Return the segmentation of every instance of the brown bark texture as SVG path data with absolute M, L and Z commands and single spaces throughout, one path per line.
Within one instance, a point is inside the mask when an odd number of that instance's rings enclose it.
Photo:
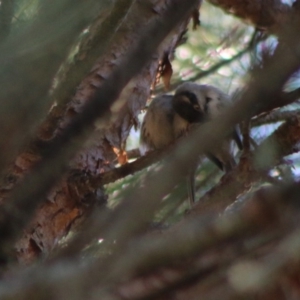
M 114 106 L 110 110 L 109 117 L 98 124 L 96 122 L 91 136 L 72 161 L 70 165 L 69 175 L 65 175 L 63 179 L 51 192 L 39 207 L 33 219 L 16 245 L 17 254 L 19 262 L 28 262 L 42 254 L 47 255 L 55 246 L 58 240 L 69 232 L 76 224 L 85 219 L 93 207 L 106 204 L 106 197 L 100 186 L 91 188 L 87 183 L 87 175 L 95 176 L 112 169 L 117 161 L 113 148 L 123 151 L 130 129 L 138 124 L 137 116 L 145 104 L 150 95 L 151 87 L 155 82 L 160 61 L 166 56 L 172 58 L 174 50 L 179 42 L 186 28 L 189 18 L 185 19 L 162 43 L 142 71 L 126 85 Z M 110 39 L 107 50 L 95 63 L 93 67 L 81 82 L 73 98 L 59 110 L 54 107 L 45 122 L 41 124 L 38 140 L 18 156 L 9 174 L 11 184 L 5 186 L 2 192 L 2 198 L 6 197 L 10 190 L 23 176 L 34 165 L 41 159 L 41 154 L 54 137 L 60 134 L 77 115 L 81 113 L 83 107 L 101 86 L 113 68 L 117 68 L 124 55 L 135 43 L 142 33 L 142 29 L 153 21 L 168 8 L 168 1 L 148 1 L 144 3 L 138 1 L 131 6 L 129 11 L 117 30 Z M 97 18 L 94 25 L 90 29 L 90 40 L 97 34 L 93 32 L 94 26 L 97 30 L 110 14 L 106 14 Z M 76 55 L 83 57 L 89 54 L 87 49 L 81 49 L 82 53 Z M 70 179 L 76 170 L 76 184 Z M 55 120 L 55 127 L 48 125 Z M 85 58 L 76 58 L 80 60 Z
M 25 44 L 24 48 L 15 50 L 16 61 L 9 60 L 9 52 L 18 41 L 9 38 L 14 1 L 5 0 L 0 6 L 0 42 L 1 79 L 7 73 L 0 96 L 11 100 L 1 112 L 3 130 L 0 134 L 0 148 L 4 149 L 0 162 L 1 175 L 0 186 L 0 241 L 1 245 L 0 258 L 2 276 L 0 283 L 0 299 L 250 299 L 300 299 L 299 182 L 284 175 L 277 181 L 268 174 L 272 170 L 280 171 L 281 166 L 288 163 L 283 157 L 299 152 L 300 126 L 300 113 L 271 111 L 294 102 L 299 98 L 299 89 L 292 92 L 283 92 L 284 83 L 299 69 L 300 29 L 300 16 L 298 0 L 291 7 L 278 0 L 261 1 L 213 0 L 209 2 L 269 33 L 278 35 L 280 41 L 272 54 L 265 58 L 259 67 L 253 67 L 239 102 L 214 121 L 210 122 L 173 145 L 128 163 L 125 150 L 127 138 L 131 129 L 139 124 L 138 115 L 145 105 L 160 77 L 169 88 L 174 50 L 183 41 L 190 19 L 196 27 L 201 1 L 157 0 L 135 1 L 131 0 L 117 1 L 97 6 L 95 1 L 56 1 L 57 11 L 52 1 L 43 1 L 37 19 L 17 37 Z M 244 149 L 236 169 L 222 177 L 216 185 L 202 196 L 177 224 L 162 228 L 152 222 L 157 211 L 167 209 L 167 200 L 161 201 L 187 174 L 188 167 L 202 154 L 219 145 L 233 126 L 243 122 Z M 134 188 L 123 185 L 124 200 L 114 209 L 107 208 L 107 197 L 103 185 L 137 172 L 161 160 L 144 179 L 143 183 Z M 258 145 L 250 147 L 249 127 L 273 122 L 282 122 L 270 136 Z M 50 23 L 50 32 L 57 32 L 60 26 L 67 27 L 57 38 L 39 43 L 37 49 L 26 48 L 30 43 L 34 44 L 34 32 L 41 38 Z M 9 113 L 16 103 L 21 106 L 12 119 Z M 38 98 L 44 100 L 34 107 L 32 116 L 26 115 Z M 50 21 L 59 11 L 63 12 L 56 25 Z M 148 50 L 151 38 L 156 43 L 153 51 Z M 22 268 L 39 260 L 39 264 L 31 268 Z M 37 72 L 28 72 L 33 64 L 37 66 Z M 135 57 L 135 53 L 145 54 L 145 58 Z M 13 78 L 18 87 L 14 89 L 11 83 Z M 269 158 L 262 161 L 258 160 L 261 156 Z M 25 101 L 17 101 L 21 94 Z M 71 19 L 73 26 L 66 26 Z

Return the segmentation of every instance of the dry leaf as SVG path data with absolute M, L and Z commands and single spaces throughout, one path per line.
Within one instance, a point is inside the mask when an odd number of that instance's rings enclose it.
M 128 159 L 127 152 L 124 150 L 113 147 L 113 150 L 114 152 L 117 156 L 118 162 L 120 165 L 124 165 L 124 164 L 128 163 Z
M 196 30 L 199 25 L 200 27 L 200 17 L 199 10 L 195 9 L 192 14 L 193 26 L 193 30 Z
M 170 82 L 173 72 L 172 66 L 169 59 L 168 54 L 165 54 L 164 58 L 162 62 L 162 70 L 161 74 L 163 82 L 166 91 L 170 89 Z

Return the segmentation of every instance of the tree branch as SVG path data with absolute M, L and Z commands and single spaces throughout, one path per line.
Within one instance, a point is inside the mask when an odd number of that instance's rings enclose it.
M 11 25 L 14 13 L 14 4 L 15 6 L 14 0 L 3 0 L 2 2 L 1 0 L 0 11 L 0 44 L 2 44 L 8 36 L 10 32 L 11 28 Z
M 240 1 L 232 0 L 209 0 L 210 3 L 217 6 L 221 8 L 228 13 L 233 14 L 238 17 L 249 21 L 259 28 L 266 29 L 271 32 L 276 31 L 283 26 L 288 19 L 291 9 L 289 5 L 283 3 L 279 0 L 267 0 L 269 1 L 253 0 Z
M 69 159 L 74 155 L 76 151 L 82 144 L 87 132 L 91 127 L 96 119 L 105 115 L 124 87 L 134 75 L 135 76 L 148 61 L 155 50 L 170 31 L 184 18 L 188 16 L 192 9 L 198 2 L 198 0 L 184 1 L 173 1 L 166 12 L 160 16 L 151 24 L 146 28 L 142 37 L 132 51 L 130 51 L 119 67 L 114 70 L 106 81 L 90 102 L 88 102 L 82 112 L 59 137 L 56 138 L 44 158 L 12 193 L 12 197 L 2 206 L 0 222 L 0 244 L 11 244 L 21 233 L 22 228 L 26 225 L 37 206 L 53 184 L 67 167 Z M 2 258 L 7 257 L 2 252 Z M 149 41 L 149 36 L 154 37 Z
M 197 284 L 205 283 L 205 279 L 209 278 L 210 272 L 205 272 L 209 265 L 209 261 L 202 265 L 196 261 L 198 257 L 205 256 L 208 250 L 212 251 L 222 243 L 238 240 L 245 241 L 250 237 L 263 232 L 273 232 L 277 230 L 273 224 L 289 225 L 291 230 L 295 227 L 289 213 L 282 217 L 282 210 L 291 210 L 296 218 L 300 213 L 297 204 L 300 191 L 298 182 L 289 186 L 270 188 L 264 188 L 253 194 L 251 198 L 243 208 L 230 215 L 225 215 L 218 218 L 212 218 L 208 216 L 201 218 L 197 217 L 190 220 L 182 226 L 173 231 L 157 235 L 150 235 L 138 238 L 127 247 L 122 249 L 122 256 L 113 261 L 112 268 L 107 270 L 105 275 L 101 276 L 99 273 L 103 274 L 103 270 L 94 261 L 89 263 L 87 268 L 81 268 L 79 272 L 74 272 L 73 267 L 67 268 L 61 277 L 53 276 L 58 266 L 48 266 L 46 270 L 42 268 L 43 278 L 39 276 L 41 269 L 32 270 L 30 275 L 21 273 L 18 279 L 19 286 L 24 287 L 19 289 L 12 289 L 4 282 L 1 291 L 1 298 L 8 295 L 16 297 L 21 294 L 25 299 L 37 286 L 41 287 L 48 277 L 52 279 L 48 283 L 52 291 L 58 291 L 62 281 L 71 284 L 64 287 L 66 289 L 75 287 L 76 294 L 84 293 L 86 288 L 90 293 L 91 297 L 100 293 L 102 299 L 110 299 L 111 293 L 116 296 L 115 291 L 122 297 L 126 297 L 137 300 L 143 291 L 143 286 L 139 285 L 139 289 L 132 288 L 128 282 L 140 274 L 148 274 L 159 268 L 161 274 L 166 273 L 167 278 L 159 285 L 154 285 L 153 290 L 149 289 L 149 285 L 145 287 L 143 296 L 164 291 L 170 284 L 178 283 L 182 280 L 186 280 L 182 271 L 168 272 L 166 267 L 174 265 L 175 261 L 184 263 L 192 258 L 194 265 L 189 276 L 194 275 L 194 279 L 200 280 Z M 277 271 L 290 261 L 299 257 L 300 250 L 298 251 L 299 234 L 298 229 L 282 242 L 274 257 L 270 256 L 265 266 L 274 266 L 273 262 L 279 262 L 275 259 L 283 250 L 284 258 L 283 262 L 275 265 L 275 269 L 266 268 L 268 274 L 278 275 Z M 230 259 L 226 262 L 228 255 L 219 256 L 221 264 L 214 266 L 228 270 Z M 102 285 L 96 275 L 107 278 Z M 257 249 L 263 242 L 253 245 L 252 249 Z M 233 282 L 225 280 L 227 286 Z M 247 252 L 251 249 L 251 245 L 248 245 Z M 80 281 L 83 285 L 73 284 Z M 231 256 L 232 261 L 237 256 Z M 215 276 L 220 275 L 215 270 Z M 272 282 L 277 278 L 272 276 Z M 126 290 L 126 283 L 130 286 Z M 230 291 L 236 293 L 236 289 Z
M 57 123 L 63 115 L 65 111 L 65 105 L 70 101 L 72 96 L 82 80 L 91 69 L 94 64 L 104 53 L 126 18 L 129 10 L 135 2 L 135 0 L 124 0 L 126 1 L 116 2 L 110 14 L 101 22 L 102 13 L 89 29 L 89 33 L 85 39 L 80 44 L 80 48 L 77 53 L 72 64 L 67 66 L 67 69 L 60 80 L 59 85 L 56 87 L 51 95 L 51 101 L 52 103 L 56 102 L 56 106 L 52 109 L 43 123 L 40 129 L 40 136 L 49 139 L 54 133 L 55 129 L 57 129 Z M 85 56 L 85 60 L 81 58 Z
M 94 0 L 89 0 L 84 2 L 67 0 L 52 1 L 47 7 L 45 2 L 42 4 L 48 8 L 38 15 L 30 25 L 25 26 L 0 45 L 0 83 L 1 87 L 0 92 L 1 105 L 0 114 L 1 125 L 0 140 L 0 147 L 1 151 L 0 160 L 0 169 L 2 173 L 7 166 L 12 161 L 40 122 L 41 118 L 49 108 L 50 104 L 47 95 L 52 83 L 53 78 L 59 67 L 62 62 L 66 57 L 71 45 L 78 36 L 81 31 L 89 24 L 90 19 L 94 17 L 99 7 Z M 1 1 L 2 4 L 9 1 Z M 44 36 L 48 36 L 47 40 Z
M 280 122 L 283 122 L 289 119 L 295 118 L 299 118 L 300 116 L 300 111 L 298 108 L 297 110 L 285 111 L 277 111 L 277 110 L 273 112 L 261 115 L 253 119 L 251 119 L 251 126 L 254 127 Z
M 279 45 L 272 57 L 266 60 L 263 68 L 256 69 L 252 72 L 253 78 L 249 84 L 240 101 L 237 101 L 234 106 L 213 121 L 203 125 L 197 130 L 193 132 L 180 143 L 180 147 L 176 147 L 169 153 L 165 163 L 156 174 L 150 174 L 144 179 L 147 184 L 146 186 L 138 187 L 133 190 L 129 188 L 124 189 L 125 198 L 115 210 L 99 218 L 97 213 L 91 218 L 86 226 L 85 234 L 80 236 L 70 243 L 70 247 L 76 249 L 75 252 L 96 236 L 102 236 L 110 240 L 118 240 L 118 245 L 123 245 L 133 236 L 143 228 L 145 228 L 148 221 L 152 218 L 154 213 L 160 206 L 161 199 L 177 184 L 183 180 L 189 170 L 189 166 L 195 162 L 195 158 L 201 154 L 219 146 L 232 127 L 243 120 L 250 118 L 270 105 L 277 95 L 288 78 L 300 66 L 299 56 L 290 49 L 296 49 L 299 42 L 297 30 L 300 26 L 295 15 L 291 15 L 291 22 L 282 34 L 289 39 L 285 41 L 292 46 L 288 47 Z M 288 135 L 287 139 L 293 142 L 293 137 Z M 280 146 L 283 150 L 283 155 L 285 150 L 284 143 Z M 143 205 L 141 205 L 141 199 L 143 199 Z
M 239 166 L 231 172 L 224 175 L 220 182 L 208 192 L 196 203 L 191 212 L 192 215 L 197 214 L 201 214 L 207 210 L 212 211 L 221 212 L 229 205 L 240 195 L 249 190 L 252 185 L 262 180 L 262 176 L 268 170 L 281 161 L 282 157 L 298 152 L 299 150 L 295 147 L 300 139 L 300 118 L 294 115 L 283 124 L 257 148 L 253 154 L 249 157 L 241 157 Z M 254 159 L 256 157 L 264 157 L 264 150 L 273 146 L 276 150 L 276 154 L 269 160 L 265 159 L 265 164 L 262 166 L 258 166 Z

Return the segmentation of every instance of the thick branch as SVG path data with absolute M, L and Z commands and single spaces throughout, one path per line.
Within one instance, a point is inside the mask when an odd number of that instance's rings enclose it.
M 295 117 L 298 118 L 300 117 L 300 110 L 296 109 L 298 110 L 284 111 L 279 111 L 277 110 L 268 114 L 264 115 L 262 115 L 256 118 L 251 120 L 251 126 L 254 127 L 280 122 L 283 122 L 289 119 L 291 119 Z
M 49 189 L 67 167 L 67 163 L 82 143 L 83 137 L 86 137 L 86 132 L 93 124 L 96 119 L 105 115 L 112 104 L 132 77 L 136 75 L 150 58 L 152 54 L 169 32 L 184 18 L 188 16 L 192 9 L 199 2 L 196 0 L 189 1 L 174 1 L 165 13 L 158 17 L 144 32 L 144 34 L 138 42 L 136 47 L 128 54 L 119 67 L 114 70 L 106 81 L 90 102 L 85 107 L 81 115 L 76 118 L 60 137 L 55 140 L 49 150 L 44 159 L 25 179 L 21 185 L 17 187 L 13 193 L 12 198 L 4 204 L 1 211 L 0 226 L 1 229 L 0 240 L 2 244 L 14 241 L 21 233 L 22 228 L 26 225 L 34 210 L 49 190 Z M 149 41 L 149 36 L 154 37 Z
M 275 31 L 287 20 L 290 10 L 289 5 L 283 3 L 279 0 L 247 0 L 243 1 L 233 0 L 209 0 L 209 2 L 221 8 L 227 12 L 233 14 L 238 17 L 244 19 L 245 21 L 249 21 L 259 28 Z
M 91 69 L 94 64 L 105 52 L 108 46 L 118 30 L 121 24 L 124 22 L 131 7 L 135 2 L 135 0 L 127 0 L 125 1 L 116 2 L 114 7 L 107 18 L 102 23 L 100 16 L 98 19 L 89 30 L 90 33 L 86 39 L 80 44 L 80 48 L 77 53 L 72 64 L 67 67 L 67 71 L 65 71 L 62 79 L 60 80 L 59 85 L 54 91 L 51 96 L 52 102 L 56 102 L 57 104 L 47 116 L 46 120 L 43 122 L 40 134 L 45 138 L 51 137 L 57 127 L 57 122 L 62 116 L 65 110 L 65 105 L 70 101 L 72 96 L 82 80 Z M 85 60 L 81 58 L 85 56 Z
M 5 285 L 1 288 L 1 296 L 12 295 L 16 298 L 20 293 L 24 298 L 38 286 L 42 286 L 48 276 L 53 279 L 49 283 L 52 291 L 58 291 L 62 281 L 70 284 L 64 287 L 66 289 L 75 287 L 77 293 L 84 293 L 86 287 L 91 294 L 101 291 L 102 299 L 110 299 L 109 295 L 114 286 L 113 293 L 118 292 L 120 296 L 138 300 L 142 292 L 143 286 L 138 289 L 125 288 L 126 282 L 136 275 L 142 272 L 146 274 L 158 268 L 189 260 L 193 257 L 195 259 L 209 249 L 213 249 L 226 241 L 233 241 L 234 239 L 247 240 L 248 237 L 268 229 L 274 231 L 274 224 L 283 224 L 293 227 L 293 220 L 282 217 L 281 212 L 289 207 L 293 210 L 295 216 L 300 214 L 296 205 L 299 195 L 299 184 L 280 188 L 265 188 L 254 194 L 245 207 L 231 215 L 226 215 L 219 218 L 194 218 L 172 233 L 138 238 L 126 248 L 122 248 L 122 256 L 113 260 L 112 268 L 106 270 L 104 277 L 106 278 L 102 286 L 98 276 L 104 271 L 92 261 L 87 268 L 74 271 L 73 267 L 68 267 L 60 278 L 52 275 L 57 270 L 55 266 L 42 271 L 44 276 L 38 276 L 42 269 L 36 269 L 31 272 L 29 286 L 27 281 L 28 274 L 18 279 L 24 284 L 25 289 L 12 289 Z M 278 253 L 284 252 L 284 261 L 276 266 L 277 270 L 293 259 L 299 257 L 299 251 L 291 251 L 292 241 L 299 241 L 299 235 L 296 230 L 293 235 L 289 236 L 279 249 Z M 149 291 L 149 286 L 144 287 L 146 295 L 162 290 L 174 281 L 179 283 L 182 278 L 182 271 L 169 274 L 169 280 L 155 279 L 164 281 L 159 285 L 154 285 L 153 289 Z M 202 276 L 198 278 L 200 285 L 210 273 L 205 271 L 208 262 L 202 265 L 196 262 L 195 267 Z M 268 268 L 268 274 L 277 274 L 274 269 Z M 221 262 L 226 263 L 227 255 L 221 257 Z M 160 269 L 161 274 L 168 271 L 165 269 Z M 277 261 L 270 258 L 269 263 Z M 225 281 L 226 285 L 233 283 Z M 82 286 L 77 283 L 82 281 Z M 295 247 L 299 248 L 298 242 Z M 93 269 L 98 271 L 94 274 Z M 40 298 L 45 294 L 41 293 Z M 107 285 L 111 289 L 106 289 Z M 117 285 L 122 282 L 121 286 Z M 109 278 L 109 282 L 105 281 Z
M 273 167 L 285 156 L 298 152 L 298 149 L 295 147 L 300 139 L 300 119 L 293 115 L 292 118 L 282 125 L 256 149 L 252 156 L 253 157 L 262 157 L 265 164 L 259 166 L 251 159 L 242 157 L 239 166 L 230 173 L 225 175 L 221 181 L 201 198 L 196 204 L 192 210 L 192 214 L 201 214 L 207 210 L 214 210 L 218 212 L 222 211 L 236 199 L 240 195 L 246 191 L 255 183 L 261 180 L 263 175 L 268 169 Z M 273 147 L 275 152 L 273 158 L 266 159 L 264 153 L 265 149 L 269 148 Z
M 206 152 L 218 146 L 227 135 L 229 130 L 237 123 L 254 115 L 267 107 L 273 101 L 288 77 L 295 71 L 300 63 L 297 56 L 291 53 L 289 48 L 286 47 L 282 48 L 278 48 L 273 57 L 267 61 L 264 68 L 259 70 L 255 70 L 255 75 L 253 80 L 249 85 L 241 100 L 237 102 L 233 108 L 229 111 L 213 121 L 202 126 L 188 137 L 183 139 L 180 147 L 175 147 L 175 149 L 168 154 L 168 158 L 160 171 L 146 177 L 147 186 L 140 187 L 130 191 L 125 189 L 124 195 L 130 195 L 111 213 L 101 218 L 96 215 L 89 220 L 88 228 L 88 235 L 86 230 L 84 236 L 82 235 L 75 239 L 69 246 L 77 250 L 90 241 L 90 239 L 98 235 L 114 240 L 118 240 L 120 245 L 145 226 L 159 206 L 161 200 L 175 185 L 183 180 L 188 171 L 188 166 L 195 162 L 195 158 L 199 157 L 200 153 Z M 289 27 L 291 36 L 296 33 L 296 27 Z M 141 205 L 140 199 L 143 199 L 143 205 Z M 134 218 L 135 222 L 131 222 Z
M 276 108 L 279 108 L 287 105 L 292 103 L 296 101 L 300 98 L 300 89 L 293 90 L 295 91 L 285 93 L 281 92 L 276 95 L 271 103 L 267 104 L 267 106 L 263 109 L 257 112 L 258 114 L 268 112 Z
M 99 7 L 94 0 L 82 1 L 61 0 L 48 3 L 42 2 L 45 7 L 30 25 L 26 26 L 18 31 L 3 43 L 0 48 L 0 97 L 1 101 L 0 118 L 1 122 L 0 143 L 1 154 L 0 157 L 0 169 L 2 173 L 8 163 L 10 163 L 26 140 L 39 123 L 41 118 L 49 108 L 50 104 L 47 97 L 50 86 L 51 87 L 53 78 L 63 60 L 65 59 L 72 44 L 82 30 L 86 27 L 97 12 Z M 1 5 L 9 1 L 2 1 Z
M 3 0 L 1 1 L 0 10 L 0 43 L 1 45 L 9 34 L 11 29 L 11 25 L 14 13 L 14 0 Z

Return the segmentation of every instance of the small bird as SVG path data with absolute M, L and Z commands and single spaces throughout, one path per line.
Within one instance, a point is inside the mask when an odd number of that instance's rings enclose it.
M 202 85 L 191 82 L 186 82 L 181 85 L 177 88 L 176 93 L 181 93 L 187 91 L 194 93 L 196 96 L 201 110 L 205 112 L 206 121 L 211 120 L 220 114 L 225 108 L 229 107 L 232 103 L 230 97 L 217 88 L 213 86 L 209 85 Z M 243 146 L 236 127 L 235 127 L 229 135 L 218 149 L 214 149 L 205 155 L 223 171 L 227 172 L 231 171 L 236 164 L 232 152 L 232 141 L 235 142 L 239 150 L 242 150 Z
M 140 138 L 140 150 L 142 155 L 149 151 L 153 150 L 162 149 L 180 137 L 188 133 L 191 127 L 198 126 L 210 120 L 219 114 L 222 109 L 230 104 L 230 100 L 228 96 L 215 87 L 207 85 L 201 85 L 190 82 L 186 82 L 177 88 L 174 95 L 162 95 L 154 98 L 149 106 L 146 114 L 142 123 Z M 221 147 L 206 154 L 218 167 L 226 172 L 231 170 L 235 164 L 231 151 L 231 140 L 234 139 L 240 148 L 242 144 L 235 129 L 231 136 L 223 142 Z M 194 176 L 196 168 L 192 168 L 189 172 L 187 183 L 189 198 L 191 206 L 195 201 Z
M 189 91 L 179 91 L 174 96 L 170 95 L 162 95 L 154 98 L 148 108 L 141 127 L 140 142 L 140 151 L 143 156 L 147 151 L 161 149 L 167 146 L 174 141 L 188 132 L 191 125 L 197 123 L 202 123 L 205 119 L 205 113 L 200 107 L 198 100 L 195 94 Z M 194 187 L 194 168 L 189 173 L 187 185 L 190 204 L 191 206 L 194 202 L 195 198 Z
M 174 96 L 165 94 L 154 98 L 148 108 L 141 127 L 140 144 L 140 151 L 142 155 L 151 150 L 162 149 L 187 132 L 191 123 L 199 123 L 204 121 L 205 115 L 201 109 L 195 94 L 188 91 L 184 91 L 175 94 Z

